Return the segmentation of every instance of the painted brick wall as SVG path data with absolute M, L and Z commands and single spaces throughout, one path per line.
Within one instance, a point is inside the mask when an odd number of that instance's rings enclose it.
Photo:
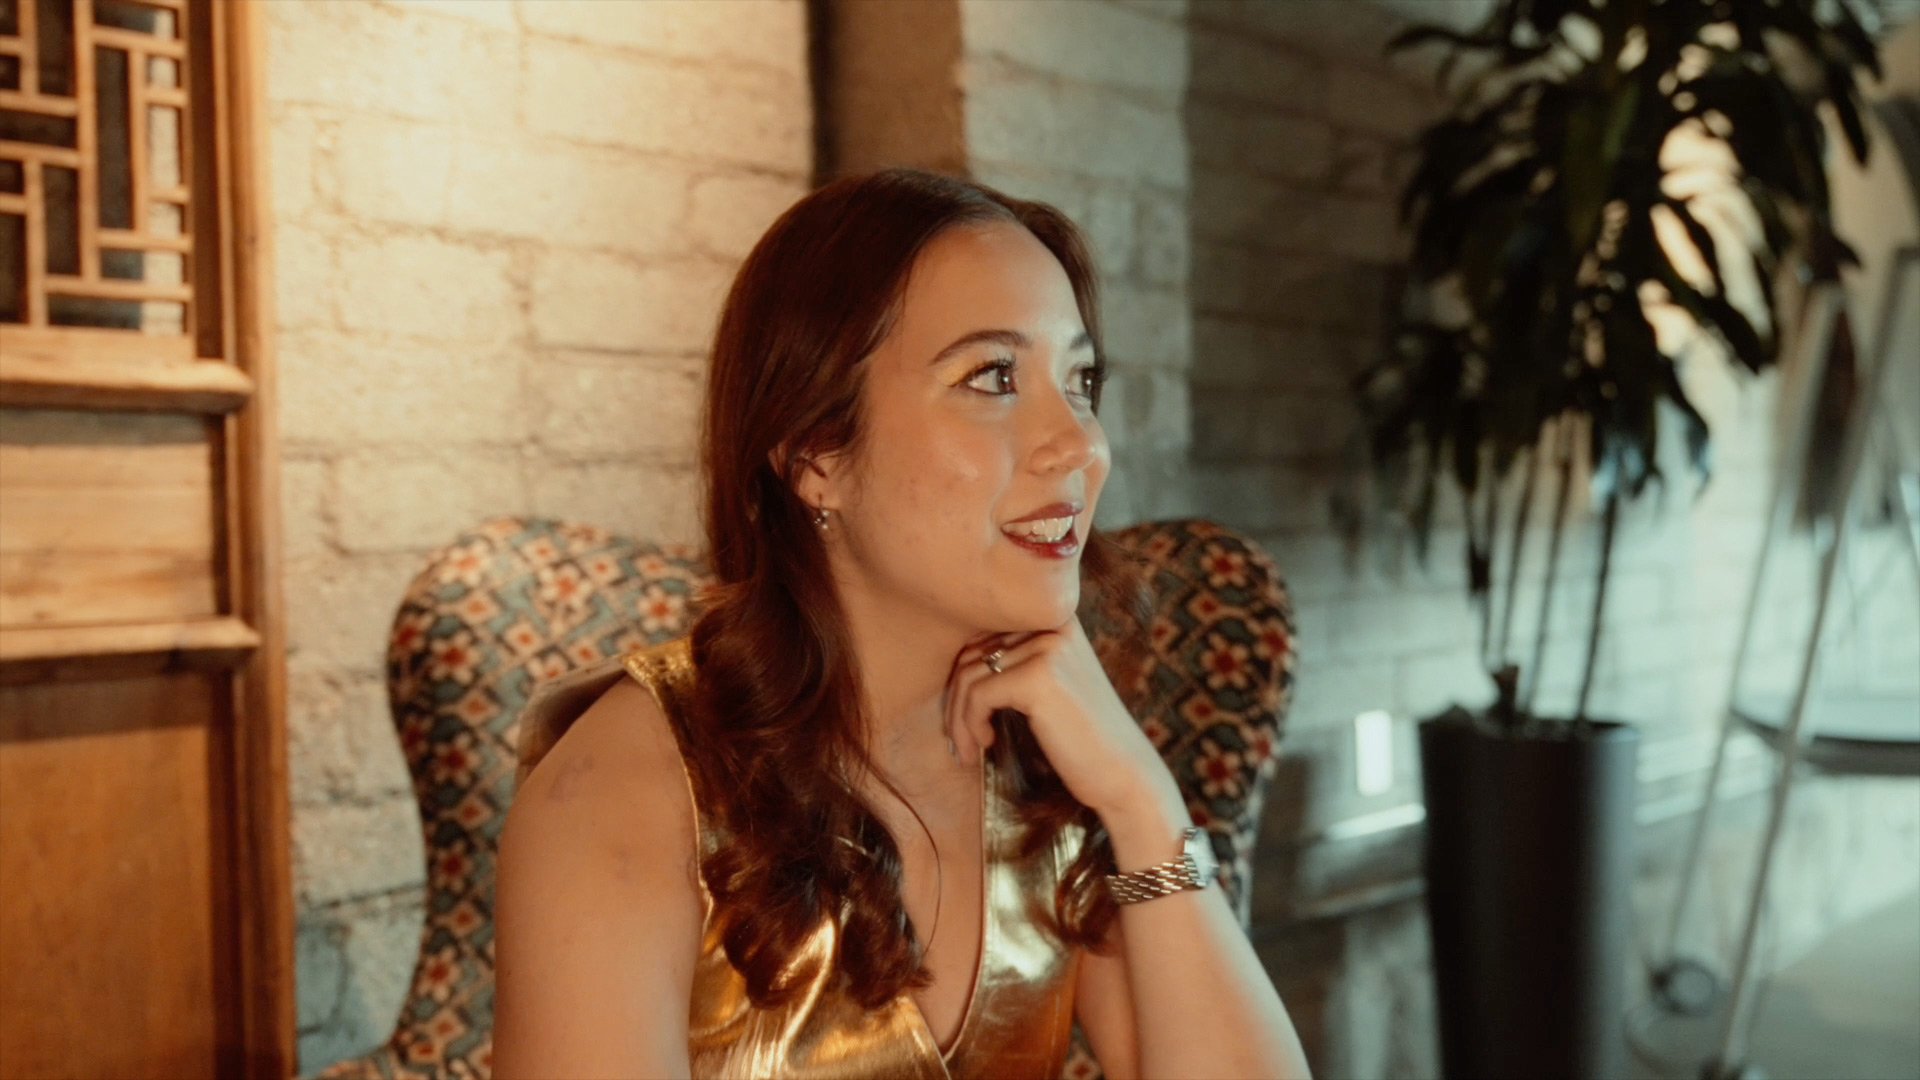
M 1045 0 L 959 0 L 965 147 L 972 176 L 1016 195 L 1043 200 L 1061 208 L 1088 233 L 1102 280 L 1105 345 L 1113 367 L 1101 413 L 1114 453 L 1114 469 L 1096 514 L 1102 527 L 1185 514 L 1187 490 L 1182 467 L 1190 443 L 1188 390 L 1191 338 L 1187 289 L 1190 261 L 1186 228 L 1188 171 L 1180 111 L 1189 76 L 1184 47 L 1183 2 L 1061 4 Z
M 1105 343 L 1113 366 L 1101 412 L 1116 464 L 1095 516 L 1102 528 L 1184 513 L 1187 486 L 1182 473 L 1188 445 L 1189 253 L 1186 223 L 1187 165 L 1180 113 L 1189 75 L 1184 47 L 1186 0 L 921 0 L 833 0 L 828 5 L 826 173 L 841 176 L 894 165 L 959 172 L 1021 197 L 1047 201 L 1066 212 L 1087 233 L 1104 288 Z
M 416 811 L 383 696 L 384 639 L 401 591 L 429 551 L 488 516 L 518 512 L 557 515 L 667 539 L 694 540 L 693 445 L 706 342 L 731 272 L 772 218 L 805 191 L 813 162 L 804 8 L 798 0 L 730 3 L 278 0 L 270 6 L 269 94 L 274 156 L 291 683 L 290 696 L 302 1071 L 373 1047 L 389 1033 L 416 955 L 423 872 Z

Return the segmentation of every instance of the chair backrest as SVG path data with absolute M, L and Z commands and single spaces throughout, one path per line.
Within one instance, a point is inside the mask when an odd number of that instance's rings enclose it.
M 407 591 L 392 629 L 387 679 L 393 714 L 419 803 L 427 853 L 426 923 L 411 991 L 392 1038 L 375 1053 L 331 1067 L 322 1076 L 488 1076 L 490 1072 L 494 961 L 492 923 L 497 843 L 513 794 L 519 714 L 538 682 L 595 662 L 686 634 L 697 616 L 696 595 L 709 576 L 695 550 L 654 544 L 573 523 L 509 517 L 485 524 L 435 554 Z M 1253 845 L 1293 680 L 1293 627 L 1284 585 L 1268 558 L 1243 537 L 1212 522 L 1187 520 L 1140 524 L 1109 535 L 1143 561 L 1154 602 L 1150 661 L 1124 696 L 1146 693 L 1167 707 L 1139 720 L 1186 793 L 1195 821 L 1209 829 L 1222 863 L 1222 883 L 1245 924 Z M 1097 644 L 1106 628 L 1088 627 Z

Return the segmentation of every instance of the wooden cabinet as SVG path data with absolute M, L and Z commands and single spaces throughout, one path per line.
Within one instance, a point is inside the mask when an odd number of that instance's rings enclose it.
M 286 1076 L 294 1066 L 294 1006 L 272 373 L 266 335 L 271 325 L 258 5 L 217 0 L 0 0 L 0 1076 Z

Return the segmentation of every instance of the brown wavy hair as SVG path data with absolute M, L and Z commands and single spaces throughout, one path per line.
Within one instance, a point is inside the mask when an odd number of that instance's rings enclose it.
M 705 532 L 716 584 L 703 595 L 690 641 L 698 675 L 680 742 L 704 811 L 729 841 L 700 860 L 729 960 L 744 976 L 751 1001 L 762 1008 L 788 1000 L 796 988 L 782 983 L 782 970 L 824 913 L 843 919 L 838 961 L 851 996 L 868 1009 L 931 981 L 901 897 L 902 863 L 894 841 L 851 783 L 866 770 L 885 780 L 866 754 L 860 675 L 821 539 L 796 491 L 801 457 L 862 449 L 861 403 L 865 361 L 897 322 L 909 271 L 922 248 L 947 228 L 1003 221 L 1024 225 L 1054 254 L 1070 279 L 1082 319 L 1095 345 L 1094 409 L 1105 372 L 1093 266 L 1080 231 L 1058 210 L 958 178 L 910 170 L 891 170 L 833 182 L 796 203 L 772 225 L 738 271 L 719 320 L 701 426 Z M 1040 857 L 1073 825 L 1085 836 L 1055 896 L 1053 928 L 1066 943 L 1097 948 L 1117 913 L 1099 880 L 1114 867 L 1110 842 L 1096 815 L 1072 798 L 1023 724 L 995 714 L 994 763 L 1024 828 L 1022 857 Z M 1145 599 L 1139 562 L 1092 529 L 1083 548 L 1080 618 L 1114 628 L 1101 659 L 1125 697 L 1145 651 Z

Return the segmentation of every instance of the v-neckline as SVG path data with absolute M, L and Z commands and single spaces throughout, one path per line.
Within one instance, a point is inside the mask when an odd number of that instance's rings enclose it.
M 963 1041 L 976 1009 L 985 973 L 992 920 L 990 847 L 989 836 L 993 807 L 989 804 L 993 785 L 988 781 L 992 761 L 983 750 L 981 757 L 978 800 L 980 816 L 979 840 L 980 868 L 980 928 L 972 980 L 960 1020 L 954 1031 L 951 1045 L 943 1049 L 931 1027 L 930 1021 L 910 991 L 904 995 L 921 1029 L 944 1065 L 949 1062 Z

